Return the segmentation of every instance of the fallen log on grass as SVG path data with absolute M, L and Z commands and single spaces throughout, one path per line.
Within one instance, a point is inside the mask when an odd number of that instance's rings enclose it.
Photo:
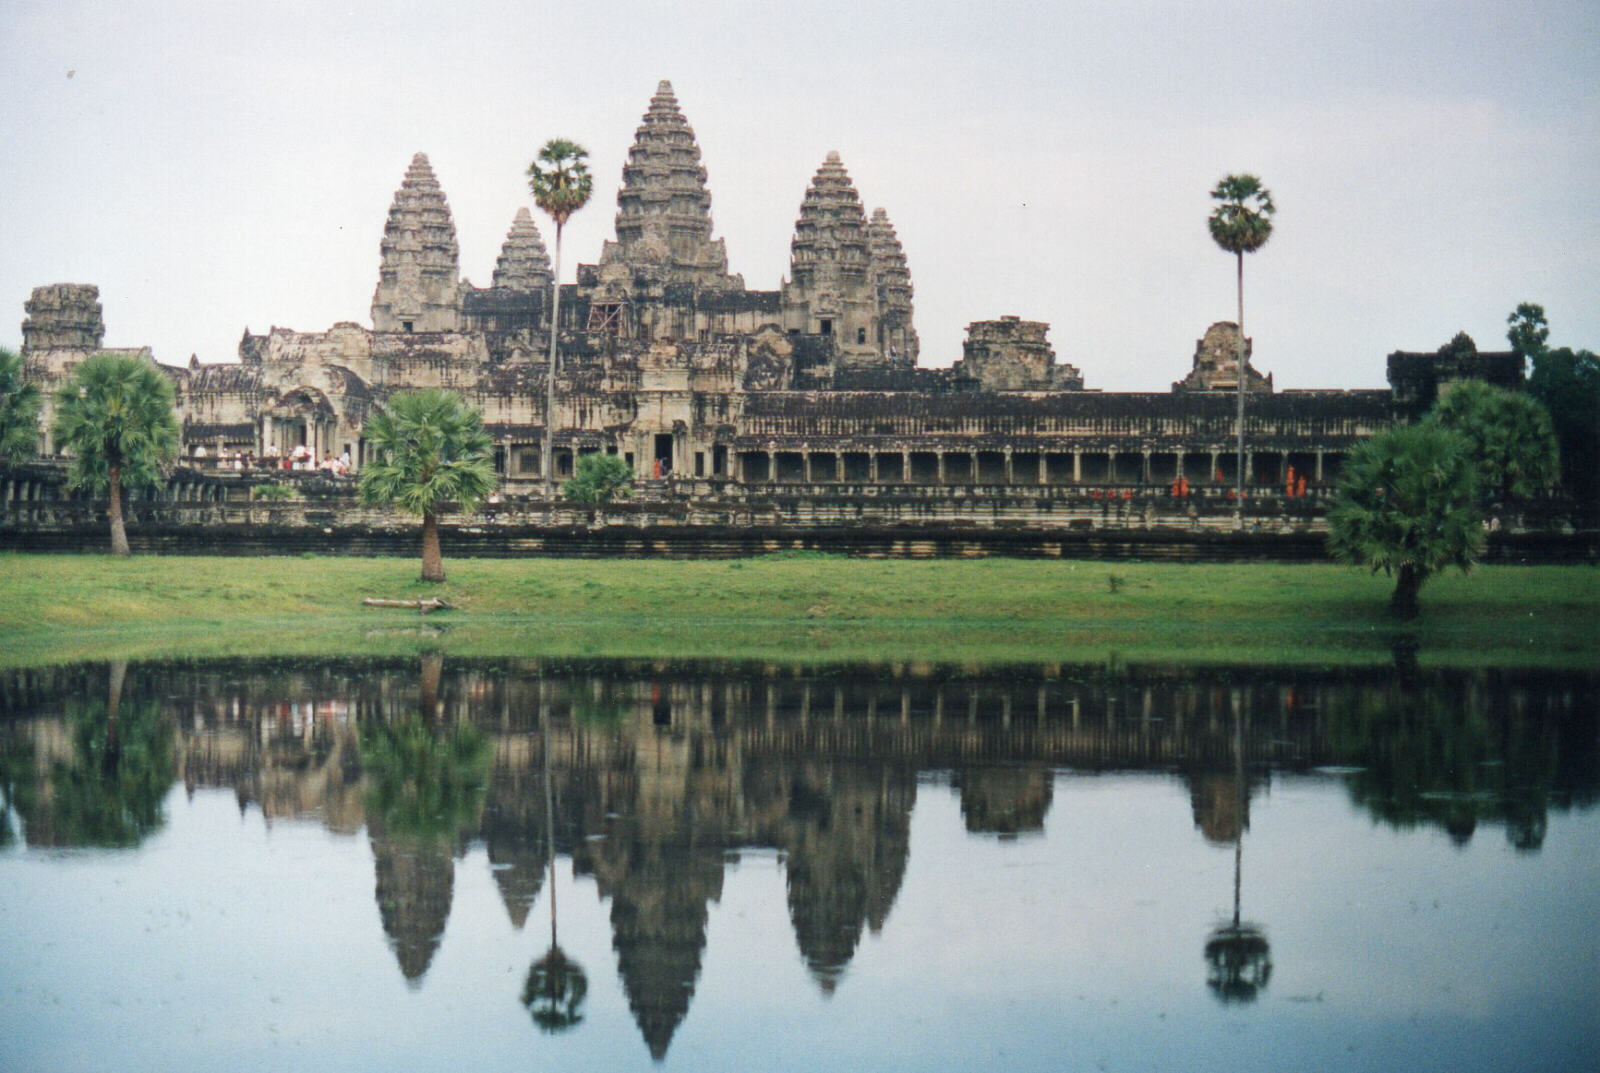
M 455 605 L 440 599 L 431 597 L 423 600 L 399 600 L 368 598 L 362 599 L 362 605 L 368 607 L 391 608 L 414 610 L 421 614 L 426 614 L 441 610 L 455 610 Z

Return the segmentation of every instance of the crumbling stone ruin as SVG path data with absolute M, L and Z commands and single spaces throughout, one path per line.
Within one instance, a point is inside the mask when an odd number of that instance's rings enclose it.
M 185 448 L 284 455 L 303 445 L 315 458 L 347 452 L 357 467 L 365 457 L 364 421 L 393 392 L 429 387 L 454 389 L 483 412 L 507 495 L 538 495 L 543 438 L 551 437 L 556 478 L 568 476 L 583 453 L 606 452 L 624 456 L 650 497 L 706 502 L 803 492 L 842 504 L 898 494 L 908 502 L 1052 495 L 1122 495 L 1141 487 L 1222 497 L 1235 480 L 1236 325 L 1219 321 L 1199 340 L 1191 371 L 1168 392 L 1104 393 L 1088 390 L 1079 368 L 1057 360 L 1045 323 L 1009 316 L 972 323 L 961 359 L 947 370 L 921 367 L 908 259 L 885 209 L 866 207 L 838 154 L 829 152 L 801 194 L 788 277 L 772 290 L 753 290 L 729 270 L 725 243 L 714 235 L 708 179 L 695 135 L 665 80 L 650 100 L 623 168 L 612 240 L 562 288 L 555 409 L 544 412 L 552 270 L 539 225 L 525 207 L 516 211 L 488 288 L 464 281 L 449 203 L 424 153 L 411 160 L 386 218 L 368 327 L 347 321 L 313 333 L 278 327 L 240 339 L 237 361 L 162 366 L 175 383 Z M 1314 494 L 1327 487 L 1350 445 L 1393 421 L 1397 397 L 1388 390 L 1274 391 L 1271 376 L 1247 367 L 1247 478 L 1265 489 Z M 104 327 L 95 287 L 59 283 L 34 291 L 23 327 L 26 373 L 48 389 L 103 343 Z M 1432 391 L 1435 362 L 1398 355 L 1402 394 Z M 1457 360 L 1451 368 L 1494 361 L 1491 355 Z M 41 445 L 51 454 L 46 413 Z

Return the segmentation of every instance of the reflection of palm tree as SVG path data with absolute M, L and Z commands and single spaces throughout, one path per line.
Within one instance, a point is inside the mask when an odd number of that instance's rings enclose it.
M 522 1000 L 535 1023 L 548 1034 L 574 1028 L 584 1018 L 581 1009 L 587 993 L 587 976 L 581 965 L 567 956 L 558 946 L 557 923 L 553 792 L 550 761 L 551 743 L 547 704 L 541 703 L 540 710 L 549 869 L 548 891 L 551 911 L 551 944 L 547 954 L 533 964 L 523 989 Z
M 522 1002 L 527 1007 L 534 1022 L 546 1033 L 557 1033 L 574 1027 L 583 1020 L 582 1007 L 587 993 L 587 976 L 581 965 L 567 956 L 553 943 L 546 955 L 533 964 L 522 992 Z
M 141 700 L 124 705 L 122 695 L 127 663 L 119 660 L 109 664 L 107 701 L 68 704 L 68 717 L 74 725 L 75 762 L 52 764 L 49 793 L 25 810 L 18 801 L 31 845 L 132 847 L 163 826 L 162 803 L 175 778 L 173 737 L 154 700 Z
M 1241 922 L 1242 822 L 1235 835 L 1233 910 L 1231 923 L 1214 929 L 1205 946 L 1205 957 L 1208 964 L 1208 985 L 1223 1003 L 1254 1001 L 1267 985 L 1271 972 L 1270 947 L 1262 929 L 1255 925 Z M 1237 815 L 1244 816 L 1246 790 L 1243 765 L 1242 707 L 1236 703 L 1234 709 L 1234 768 Z

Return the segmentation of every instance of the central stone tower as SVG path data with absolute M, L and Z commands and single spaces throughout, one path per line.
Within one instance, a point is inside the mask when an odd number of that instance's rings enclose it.
M 599 263 L 601 279 L 608 282 L 636 273 L 653 282 L 688 284 L 715 290 L 743 289 L 743 278 L 728 275 L 728 261 L 724 241 L 712 238 L 711 197 L 694 132 L 683 115 L 670 82 L 662 80 L 638 129 L 623 171 L 616 218 L 616 240 L 605 242 Z

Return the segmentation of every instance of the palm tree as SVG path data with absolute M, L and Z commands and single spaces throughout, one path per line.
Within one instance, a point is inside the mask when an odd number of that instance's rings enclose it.
M 1476 466 L 1468 444 L 1460 435 L 1432 421 L 1411 425 L 1397 425 L 1361 443 L 1345 461 L 1335 504 L 1329 512 L 1329 548 L 1337 559 L 1397 577 L 1389 609 L 1394 617 L 1407 621 L 1418 616 L 1418 591 L 1427 578 L 1454 564 L 1465 573 L 1481 555 L 1486 539 L 1478 503 Z
M 23 382 L 21 359 L 12 351 L 0 347 L 0 467 L 34 456 L 38 439 L 38 413 L 40 405 L 40 393 L 35 385 Z
M 179 428 L 174 409 L 173 384 L 152 361 L 130 356 L 98 352 L 81 363 L 57 393 L 54 427 L 55 440 L 73 455 L 68 478 L 69 487 L 108 492 L 112 553 L 123 557 L 130 554 L 123 518 L 122 488 L 159 487 L 164 479 L 164 467 L 176 458 L 179 446 Z
M 557 355 L 559 298 L 562 232 L 566 221 L 586 204 L 592 193 L 592 179 L 586 165 L 587 152 L 580 144 L 558 137 L 547 142 L 527 169 L 528 182 L 536 205 L 554 220 L 555 242 L 552 279 L 551 332 L 546 401 L 546 428 L 542 446 L 542 468 L 546 499 L 553 500 L 552 445 L 554 426 L 554 389 Z
M 396 395 L 366 423 L 365 434 L 374 449 L 374 457 L 363 467 L 360 478 L 360 498 L 369 505 L 391 505 L 423 518 L 422 581 L 439 583 L 445 580 L 438 534 L 438 514 L 452 502 L 465 511 L 473 511 L 494 488 L 496 480 L 492 459 L 492 442 L 482 426 L 481 414 L 466 405 L 456 393 L 437 388 Z
M 1260 249 L 1270 237 L 1275 209 L 1269 192 L 1253 174 L 1227 175 L 1211 192 L 1211 197 L 1219 203 L 1209 217 L 1209 228 L 1214 241 L 1223 249 L 1234 254 L 1237 262 L 1238 364 L 1237 440 L 1238 524 L 1242 529 L 1245 491 L 1245 423 L 1246 359 L 1243 305 L 1243 255 Z
M 1547 490 L 1558 479 L 1560 471 L 1557 439 L 1548 411 L 1530 395 L 1509 391 L 1475 379 L 1456 384 L 1433 408 L 1428 418 L 1459 433 L 1468 443 L 1477 466 L 1480 493 L 1505 505 Z

